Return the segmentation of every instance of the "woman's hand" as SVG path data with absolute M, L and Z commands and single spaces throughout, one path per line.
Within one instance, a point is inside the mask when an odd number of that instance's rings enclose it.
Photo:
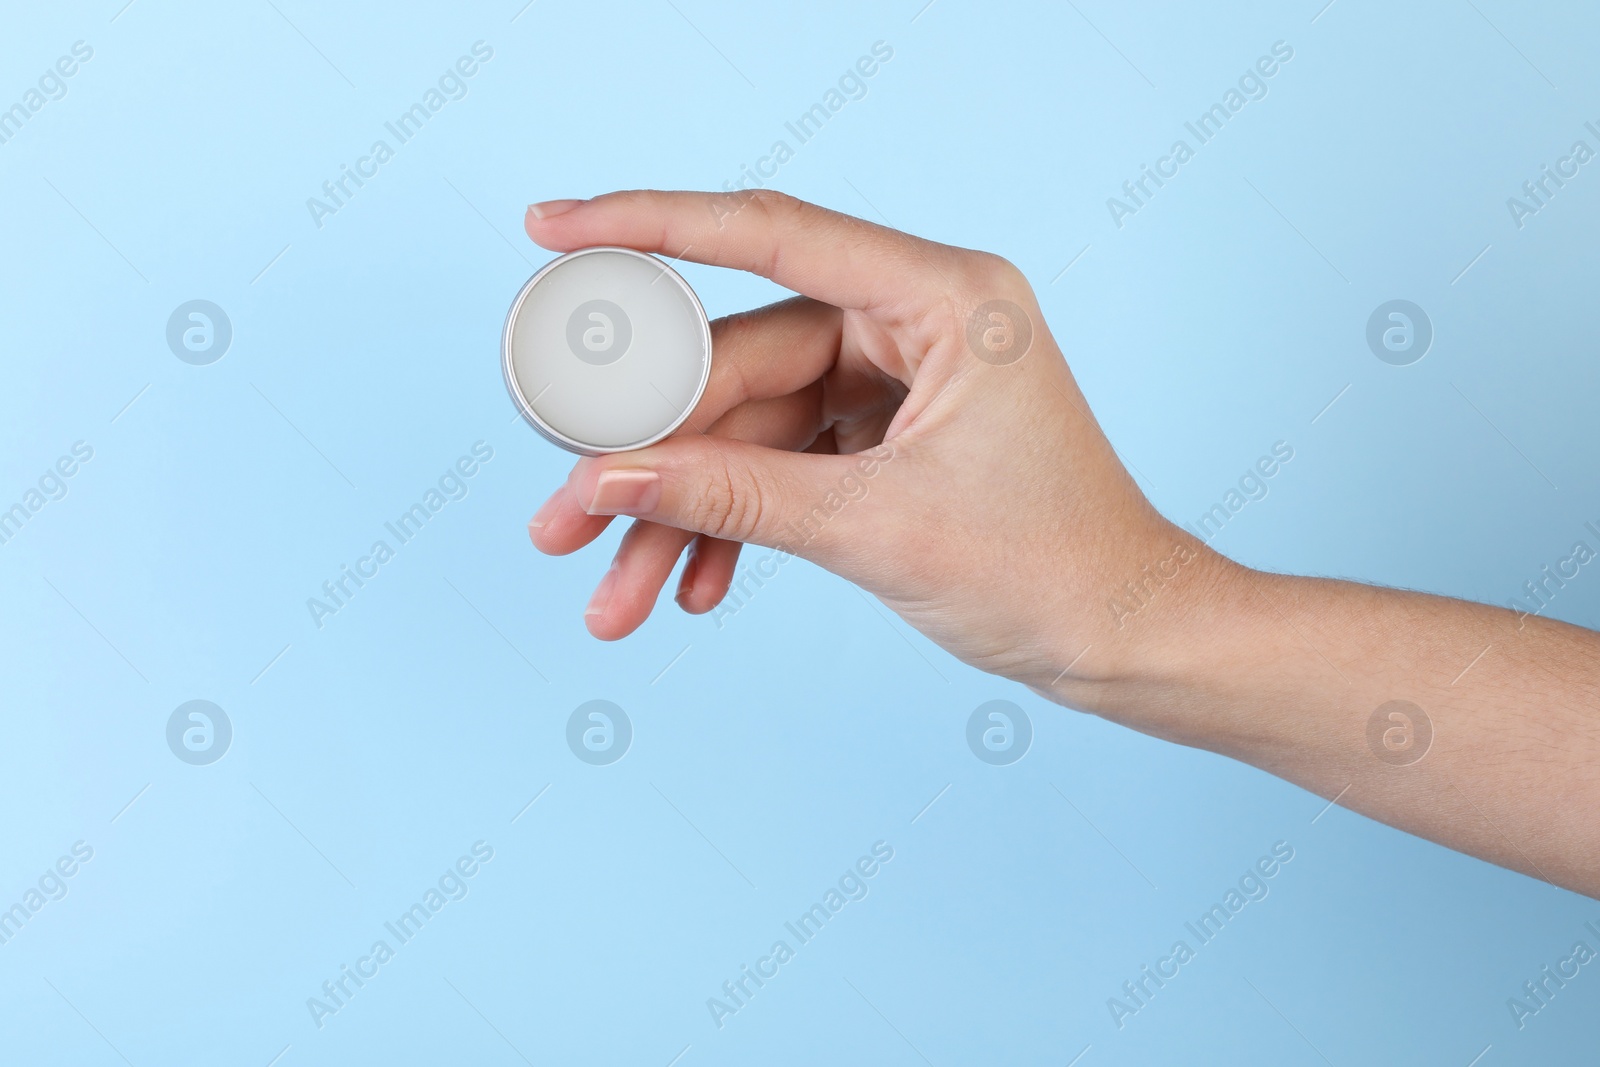
M 530 208 L 528 233 L 552 250 L 610 243 L 758 272 L 804 296 L 715 324 L 712 381 L 684 431 L 652 448 L 581 461 L 529 528 L 542 551 L 568 553 L 592 541 L 615 513 L 637 518 L 587 613 L 593 634 L 617 639 L 642 623 L 680 553 L 693 543 L 678 601 L 690 611 L 709 611 L 727 591 L 741 541 L 800 554 L 868 589 L 915 627 L 970 664 L 1029 684 L 1055 700 L 1178 742 L 1213 749 L 1263 768 L 1385 822 L 1598 898 L 1600 891 L 1600 635 L 1561 623 L 1455 600 L 1343 582 L 1263 574 L 1230 563 L 1161 518 L 1137 490 L 1091 416 L 1022 276 L 1002 259 L 914 238 L 771 193 L 624 193 Z
M 623 638 L 647 618 L 680 553 L 689 552 L 676 600 L 689 612 L 709 612 L 727 593 L 742 541 L 777 548 L 811 560 L 871 591 L 912 625 L 968 663 L 1041 688 L 1062 680 L 1109 681 L 1137 670 L 1140 653 L 1184 615 L 1169 584 L 1200 590 L 1223 561 L 1160 517 L 1139 492 L 1095 422 L 1019 270 L 997 256 L 933 243 L 767 191 L 744 193 L 620 192 L 585 201 L 557 201 L 530 207 L 525 228 L 536 242 L 555 251 L 614 244 L 757 273 L 804 295 L 713 323 L 714 357 L 709 385 L 684 427 L 665 442 L 632 452 L 582 460 L 529 525 L 534 544 L 544 553 L 567 554 L 592 542 L 616 514 L 636 518 L 585 614 L 591 633 L 605 639 Z M 1138 609 L 1123 587 L 1130 582 L 1162 593 Z

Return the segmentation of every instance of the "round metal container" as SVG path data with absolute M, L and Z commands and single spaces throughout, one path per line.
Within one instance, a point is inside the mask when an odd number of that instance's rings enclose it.
M 591 456 L 639 448 L 658 442 L 682 425 L 703 394 L 711 369 L 711 333 L 705 311 L 688 283 L 666 263 L 652 255 L 621 247 L 594 247 L 566 253 L 543 267 L 519 290 L 508 315 L 502 337 L 502 365 L 508 389 L 526 420 L 547 439 L 572 452 Z

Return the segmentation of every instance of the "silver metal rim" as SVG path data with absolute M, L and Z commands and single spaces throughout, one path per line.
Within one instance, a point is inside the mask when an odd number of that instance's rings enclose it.
M 618 246 L 595 246 L 563 254 L 540 268 L 520 289 L 508 313 L 502 333 L 502 369 L 507 388 L 524 419 L 544 437 L 562 448 L 581 455 L 596 456 L 638 449 L 660 442 L 682 426 L 701 398 L 709 380 L 712 346 L 709 320 L 697 295 L 685 280 L 668 264 L 654 255 Z M 552 427 L 539 416 L 521 390 L 514 375 L 511 346 L 513 325 L 527 296 L 540 281 L 555 268 L 571 260 L 595 253 L 619 253 L 649 261 L 682 290 L 695 310 L 700 327 L 706 357 L 698 383 L 686 408 L 663 430 L 644 439 L 618 446 L 598 446 L 573 439 Z

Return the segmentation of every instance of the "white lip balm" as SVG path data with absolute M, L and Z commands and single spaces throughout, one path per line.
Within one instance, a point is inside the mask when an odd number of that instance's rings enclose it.
M 546 438 L 575 454 L 596 455 L 644 447 L 665 438 L 685 421 L 705 390 L 711 365 L 711 334 L 704 308 L 686 281 L 658 257 L 620 247 L 594 247 L 567 253 L 546 264 L 519 290 L 508 315 L 502 339 L 502 364 L 508 388 L 524 417 Z

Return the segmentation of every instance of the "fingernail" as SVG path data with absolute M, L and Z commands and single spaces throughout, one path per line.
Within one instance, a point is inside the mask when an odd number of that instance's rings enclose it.
M 530 534 L 534 531 L 541 529 L 549 520 L 556 510 L 560 491 L 549 498 L 536 512 L 528 524 Z
M 645 513 L 652 511 L 659 503 L 661 492 L 661 478 L 653 470 L 608 470 L 598 476 L 593 495 L 585 510 L 592 515 L 607 515 Z
M 591 599 L 584 612 L 585 618 L 602 615 L 612 596 L 617 579 L 617 568 L 614 562 L 611 567 L 598 585 Z
M 696 553 L 690 551 L 680 578 L 679 587 L 673 599 L 682 606 L 686 598 L 692 594 L 699 563 Z
M 564 213 L 586 201 L 579 199 L 557 199 L 533 204 L 528 207 L 528 214 L 532 215 L 535 219 L 542 220 Z

